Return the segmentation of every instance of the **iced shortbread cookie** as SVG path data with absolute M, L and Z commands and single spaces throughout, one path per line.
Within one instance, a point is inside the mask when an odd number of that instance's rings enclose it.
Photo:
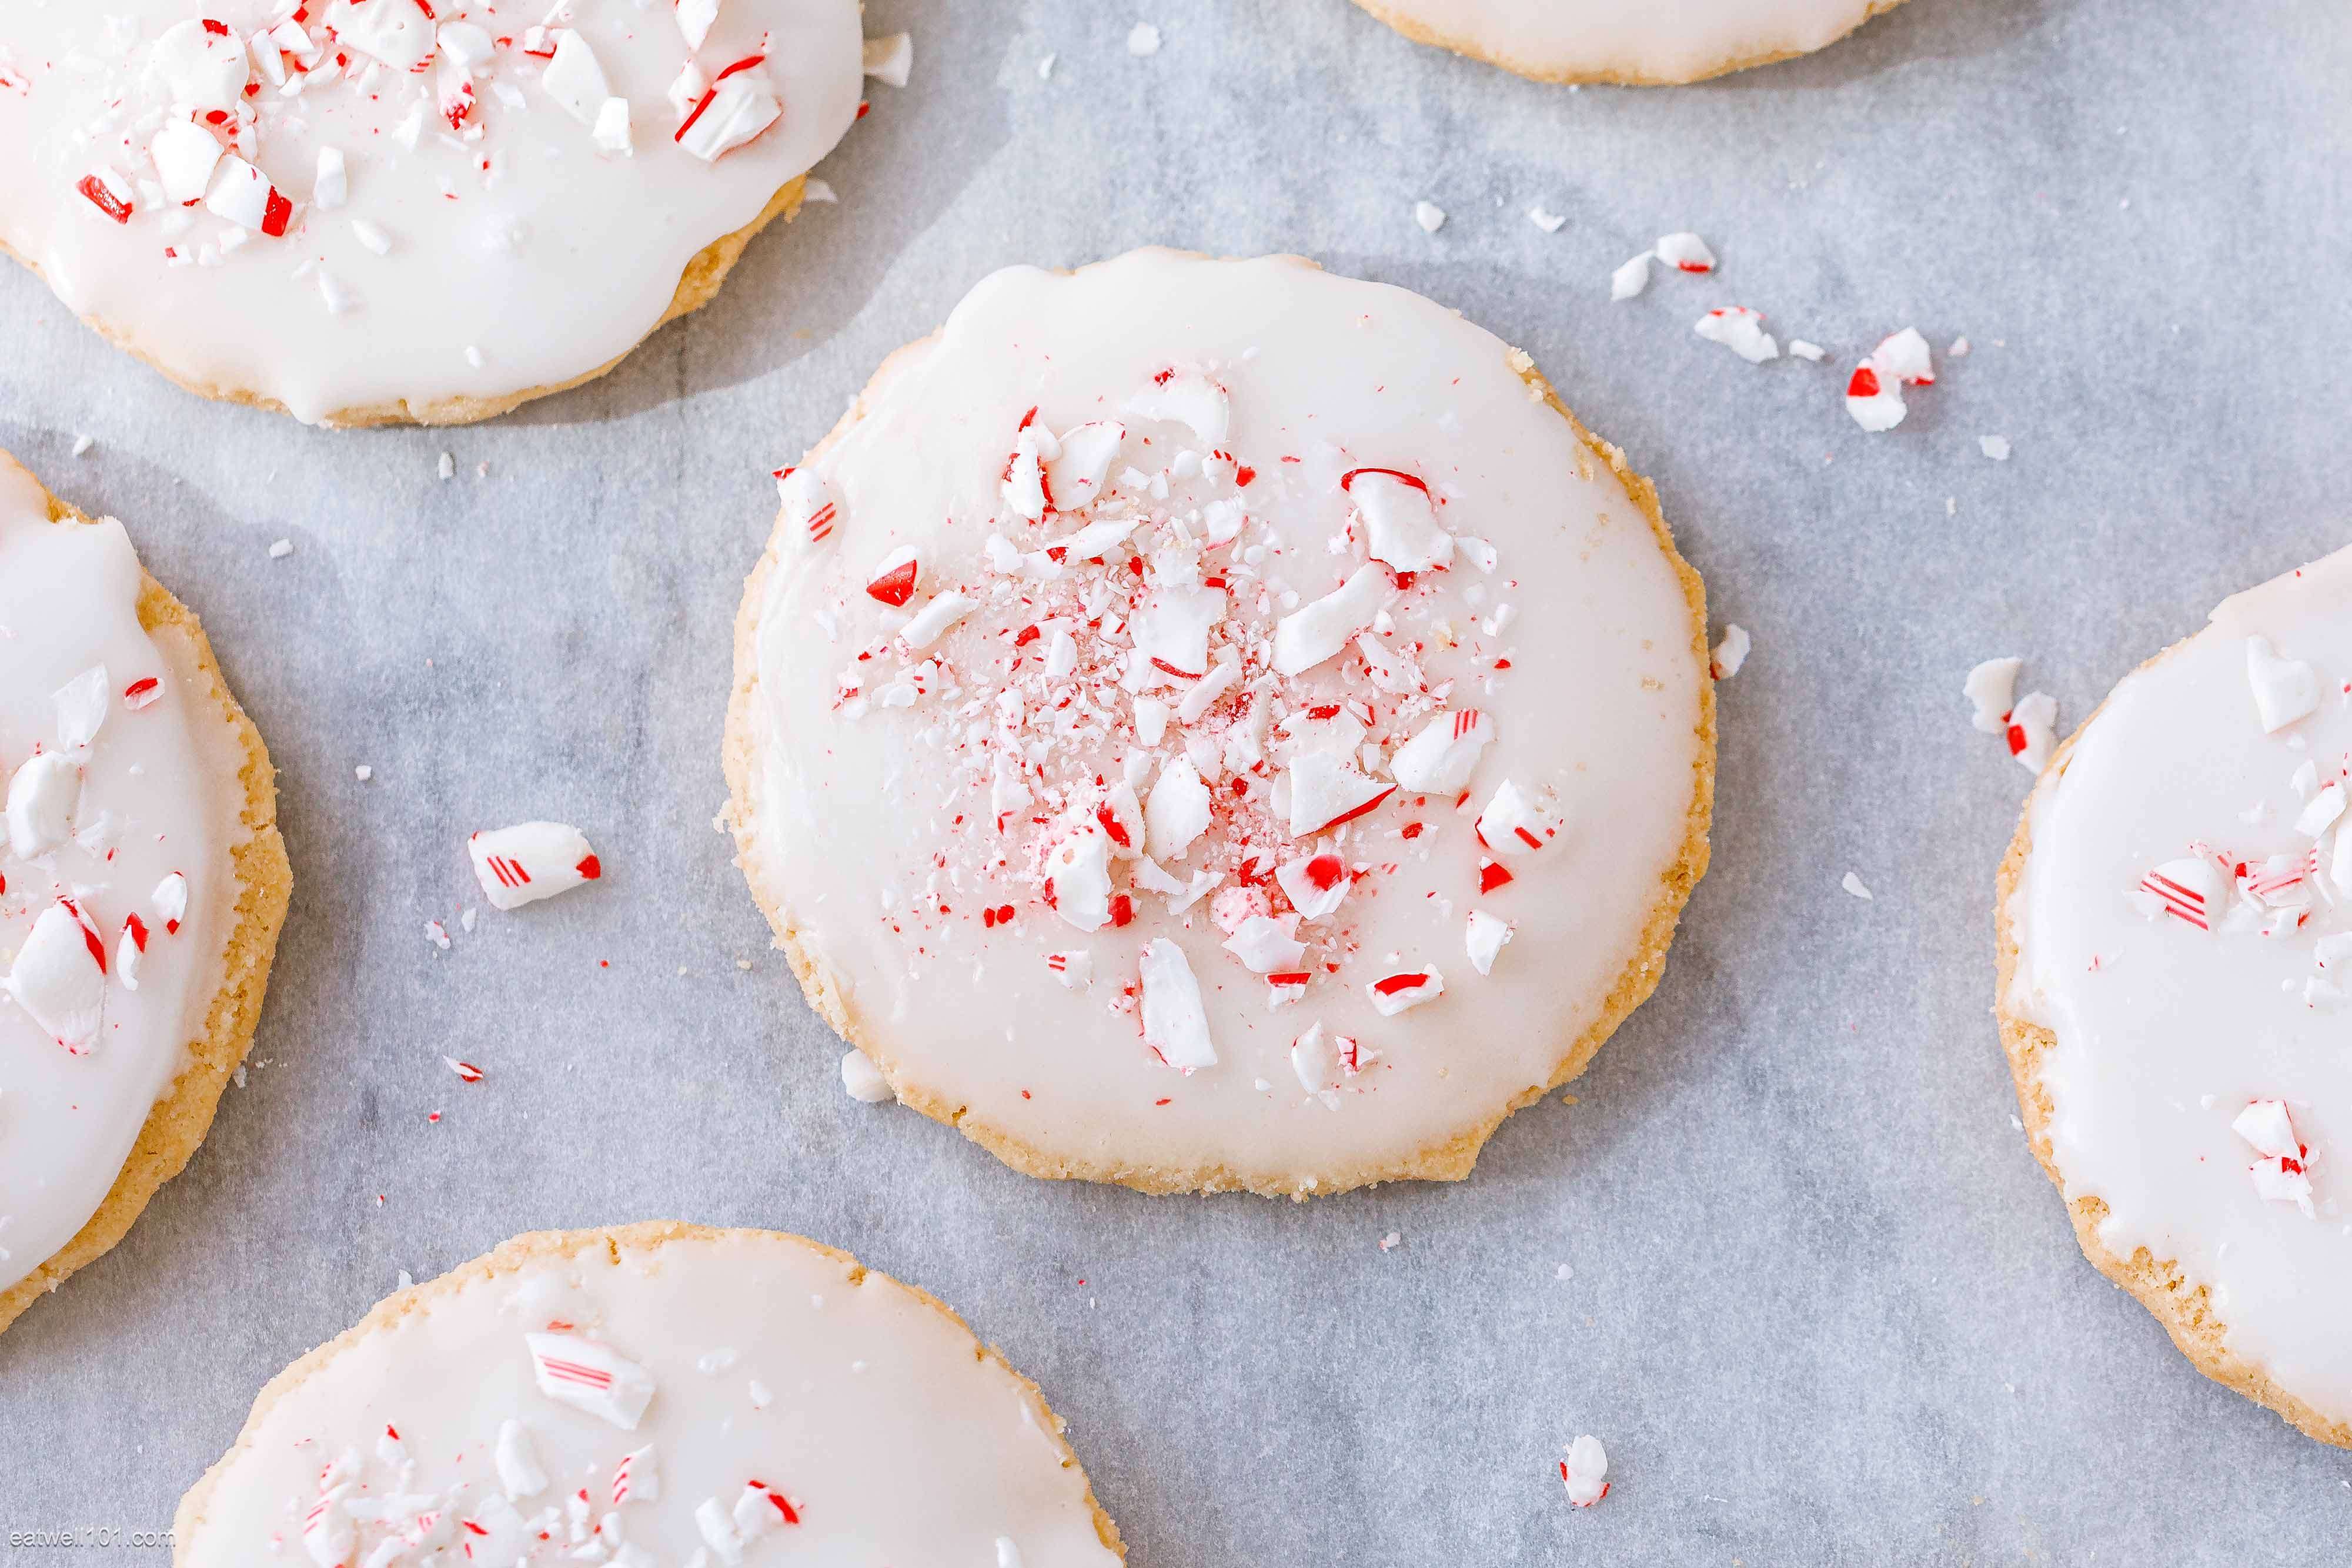
M 662 322 L 707 303 L 757 229 L 797 207 L 804 174 L 854 120 L 861 88 L 859 18 L 855 0 L 121 0 L 10 5 L 0 35 L 0 236 L 94 328 L 203 395 L 284 408 L 304 421 L 338 425 L 478 420 L 599 374 Z
M 2000 873 L 2000 1023 L 2035 1151 L 2065 1197 L 2081 1245 L 2095 1264 L 2146 1303 L 2198 1367 L 2327 1442 L 2352 1445 L 2352 550 L 2224 601 L 2205 629 L 2128 674 L 2044 768 Z
M 781 1568 L 798 1563 L 895 1564 L 901 1568 L 1115 1568 L 1124 1551 L 1038 1391 L 929 1294 L 863 1268 L 848 1254 L 776 1232 L 652 1224 L 521 1237 L 442 1278 L 385 1300 L 354 1328 L 297 1362 L 266 1386 L 236 1445 L 184 1499 L 174 1528 L 180 1568 L 247 1568 L 257 1563 L 318 1563 L 322 1568 L 540 1568 L 583 1563 L 621 1568 Z
M 1620 0 L 1356 0 L 1363 8 L 1412 39 L 1493 63 L 1536 80 L 1662 85 L 1691 82 L 1810 52 L 1835 41 L 1899 0 L 1659 0 L 1648 5 L 1628 5 Z
M 261 740 L 226 687 L 196 618 L 143 572 L 119 522 L 82 518 L 0 453 L 0 776 L 5 779 L 5 830 L 0 830 L 0 1327 L 119 1241 L 160 1186 L 184 1167 L 210 1124 L 218 1098 L 251 1041 L 291 880 L 275 821 L 275 778 Z
M 816 1009 L 884 1070 L 899 1097 L 1034 1174 L 1112 1180 L 1154 1191 L 1234 1187 L 1302 1196 L 1396 1176 L 1461 1177 L 1504 1114 L 1572 1075 L 1657 981 L 1678 911 L 1706 864 L 1714 719 L 1699 580 L 1675 552 L 1649 486 L 1560 407 L 1525 355 L 1427 299 L 1281 257 L 1234 262 L 1145 250 L 1066 276 L 1015 267 L 982 282 L 938 334 L 893 356 L 838 428 L 783 481 L 783 517 L 743 601 L 727 755 L 740 862 Z

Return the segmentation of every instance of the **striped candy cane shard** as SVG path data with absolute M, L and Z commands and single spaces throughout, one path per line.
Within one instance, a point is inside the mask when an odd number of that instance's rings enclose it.
M 1479 709 L 1439 713 L 1391 757 L 1391 771 L 1399 785 L 1408 790 L 1451 796 L 1466 788 L 1486 747 L 1496 737 L 1496 723 Z
M 2168 915 L 2203 931 L 2210 931 L 2218 915 L 2224 884 L 2221 872 L 2212 862 L 2200 856 L 2164 862 L 2150 871 L 2138 884 L 2138 895 L 2143 912 L 2151 919 Z
M 838 509 L 828 481 L 814 467 L 803 465 L 779 471 L 777 480 L 784 524 L 791 536 L 811 549 L 831 538 L 838 521 Z
M 136 991 L 137 975 L 145 952 L 149 937 L 148 928 L 140 915 L 134 912 L 126 917 L 117 941 L 114 966 L 115 976 L 127 989 Z
M 2248 1168 L 2258 1197 L 2267 1202 L 2293 1202 L 2307 1218 L 2315 1217 L 2312 1185 L 2307 1170 L 2309 1150 L 2295 1134 L 2286 1105 L 2279 1100 L 2251 1101 L 2232 1122 L 2232 1129 L 2263 1157 Z
M 1092 953 L 1082 949 L 1077 951 L 1048 953 L 1045 956 L 1046 966 L 1066 989 L 1086 989 L 1091 980 Z
M 918 586 L 920 570 L 919 553 L 911 548 L 902 547 L 892 551 L 877 569 L 865 589 L 868 597 L 894 608 L 904 607 L 912 597 Z
M 2346 795 L 2343 784 L 2332 779 L 2317 788 L 2297 816 L 2294 829 L 2305 836 L 2315 839 L 2326 833 L 2343 814 L 2346 807 Z
M 1528 800 L 1512 780 L 1502 782 L 1478 816 L 1475 827 L 1479 841 L 1493 854 L 1503 857 L 1515 857 L 1532 853 L 1548 844 L 1560 829 L 1549 813 Z
M 1098 930 L 1111 923 L 1113 891 L 1109 870 L 1112 847 L 1109 836 L 1091 815 L 1064 818 L 1061 841 L 1045 855 L 1043 874 L 1043 895 L 1050 908 L 1066 923 L 1085 933 Z
M 2017 700 L 2008 716 L 2004 734 L 2013 758 L 2029 771 L 2038 775 L 2056 746 L 2057 703 L 2053 696 L 2037 692 Z
M 1455 539 L 1438 521 L 1434 504 L 1425 482 L 1411 474 L 1387 468 L 1358 468 L 1342 475 L 1339 485 L 1353 504 L 1353 517 L 1360 526 L 1368 557 L 1401 573 L 1442 570 L 1451 564 Z
M 1499 861 L 1482 856 L 1479 862 L 1479 893 L 1483 895 L 1514 881 L 1514 874 Z
M 1705 241 L 1695 233 L 1682 232 L 1663 236 L 1656 243 L 1654 253 L 1658 260 L 1683 272 L 1699 275 L 1710 274 L 1717 266 L 1716 258 Z
M 1321 921 L 1338 911 L 1352 883 L 1342 857 L 1331 849 L 1318 847 L 1316 852 L 1282 864 L 1275 873 L 1276 881 L 1295 911 L 1307 921 Z
M 2311 664 L 2279 655 L 2267 637 L 2256 634 L 2246 639 L 2248 678 L 2260 721 L 2265 733 L 2273 733 L 2305 717 L 2317 708 L 2320 693 L 2319 681 Z
M 797 1509 L 784 1495 L 757 1479 L 749 1480 L 732 1506 L 732 1521 L 740 1539 L 747 1544 L 786 1526 L 794 1526 L 802 1522 Z
M 95 1044 L 103 1020 L 107 964 L 105 944 L 75 904 L 60 898 L 40 912 L 0 987 L 47 1033 L 71 1054 L 86 1055 Z
M 675 0 L 674 16 L 688 52 L 699 51 L 719 13 L 720 0 Z
M 185 915 L 188 899 L 188 883 L 183 873 L 172 872 L 161 880 L 151 897 L 151 908 L 163 923 L 166 935 L 176 935 Z
M 1501 949 L 1513 938 L 1514 928 L 1511 923 L 1486 911 L 1473 909 L 1466 918 L 1465 945 L 1472 966 L 1482 976 L 1491 975 L 1494 963 Z
M 2274 854 L 2256 864 L 2250 862 L 2240 882 L 2245 891 L 2269 908 L 2301 908 L 2312 901 L 2310 879 L 2315 869 L 2315 849 L 2302 854 Z
M 539 1462 L 528 1431 L 518 1419 L 507 1418 L 501 1422 L 494 1448 L 494 1464 L 505 1499 L 511 1501 L 535 1496 L 548 1487 L 548 1478 Z
M 478 881 L 490 904 L 503 912 L 552 896 L 601 877 L 601 862 L 583 833 L 573 826 L 546 821 L 531 821 L 499 830 L 476 832 L 468 838 L 467 849 Z
M 1145 946 L 1139 963 L 1141 994 L 1142 1040 L 1169 1065 L 1184 1073 L 1216 1065 L 1218 1061 L 1196 977 L 1182 948 L 1168 938 L 1156 938 Z
M 478 1564 L 517 1563 L 540 1543 L 539 1534 L 507 1498 L 494 1495 L 484 1498 L 474 1512 L 462 1521 L 463 1550 L 468 1562 Z
M 1050 456 L 1058 455 L 1058 444 L 1035 420 L 1036 409 L 1030 409 L 1019 427 L 1003 473 L 1000 490 L 1005 506 L 1014 514 L 1031 523 L 1039 523 L 1055 505 L 1045 464 Z
M 1297 970 L 1273 973 L 1265 977 L 1269 987 L 1267 1010 L 1273 1011 L 1301 999 L 1314 977 L 1311 971 Z
M 1576 1507 L 1590 1508 L 1604 1498 L 1610 1489 L 1606 1479 L 1608 1461 L 1602 1444 L 1590 1434 L 1577 1437 L 1559 1466 L 1560 1476 L 1570 1501 Z
M 1444 990 L 1442 976 L 1433 965 L 1419 970 L 1392 973 L 1370 981 L 1365 988 L 1366 995 L 1377 1012 L 1385 1017 L 1391 1017 L 1441 996 Z
M 1288 826 L 1294 838 L 1319 835 L 1375 809 L 1395 790 L 1397 785 L 1365 777 L 1342 756 L 1318 751 L 1296 757 L 1286 771 L 1289 789 Z
M 674 140 L 693 155 L 710 162 L 754 140 L 782 118 L 782 105 L 766 71 L 764 56 L 755 56 L 733 63 L 714 75 L 711 86 L 674 134 Z
M 1713 309 L 1697 320 L 1693 330 L 1702 339 L 1726 346 L 1750 364 L 1761 363 L 1779 358 L 1780 349 L 1773 336 L 1763 329 L 1763 314 L 1745 306 L 1735 306 Z
M 1062 434 L 1058 441 L 1059 454 L 1045 463 L 1044 483 L 1057 510 L 1072 511 L 1100 499 L 1110 465 L 1116 459 L 1126 437 L 1126 426 L 1116 420 L 1086 423 Z M 1131 520 L 1125 526 L 1130 530 L 1135 524 Z
M 343 1505 L 350 1490 L 347 1483 L 331 1487 L 316 1499 L 304 1514 L 299 1536 L 306 1552 L 318 1568 L 344 1568 L 358 1541 L 358 1527 Z
M 537 1333 L 524 1335 L 538 1385 L 542 1394 L 626 1429 L 633 1429 L 656 1390 L 651 1374 L 602 1344 L 577 1335 Z
M 2000 735 L 2006 732 L 2014 701 L 2014 687 L 2023 662 L 2014 655 L 1984 660 L 1972 668 L 1964 681 L 1963 693 L 1973 706 L 1971 722 L 1978 730 L 1987 734 Z

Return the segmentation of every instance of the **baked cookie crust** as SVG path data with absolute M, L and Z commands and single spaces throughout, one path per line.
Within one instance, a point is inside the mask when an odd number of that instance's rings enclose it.
M 118 1244 L 163 1185 L 183 1170 L 206 1134 L 225 1087 L 250 1049 L 292 885 L 289 859 L 276 822 L 276 775 L 261 737 L 230 693 L 200 622 L 193 613 L 142 569 L 139 620 L 150 633 L 167 631 L 184 639 L 195 662 L 186 674 L 215 711 L 230 725 L 245 755 L 238 779 L 245 798 L 240 819 L 248 837 L 230 851 L 238 893 L 224 957 L 223 981 L 207 1009 L 203 1034 L 189 1042 L 190 1063 L 151 1113 L 131 1152 L 100 1206 L 68 1244 L 0 1296 L 0 1332 L 39 1298 Z M 53 527 L 87 527 L 93 519 L 50 494 L 47 509 Z
M 1534 81 L 1562 85 L 1685 86 L 1816 52 L 1845 37 L 1874 17 L 1900 5 L 1902 0 L 1873 0 L 1866 13 L 1842 35 L 1813 49 L 1786 49 L 1735 58 L 1689 75 L 1657 76 L 1605 69 L 1585 71 L 1559 70 L 1483 51 L 1471 40 L 1420 22 L 1377 0 L 1353 0 L 1360 7 L 1409 39 L 1491 65 Z

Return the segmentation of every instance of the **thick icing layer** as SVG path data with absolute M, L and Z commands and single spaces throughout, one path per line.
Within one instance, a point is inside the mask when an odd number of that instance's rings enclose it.
M 1452 312 L 1403 290 L 1332 277 L 1292 257 L 1227 263 L 1148 250 L 1067 276 L 1014 267 L 982 282 L 936 336 L 894 359 L 842 433 L 784 482 L 787 507 L 755 622 L 748 869 L 815 984 L 904 1094 L 990 1142 L 1081 1175 L 1307 1191 L 1372 1179 L 1489 1127 L 1514 1102 L 1549 1082 L 1675 901 L 1702 771 L 1705 681 L 1691 593 L 1648 517 L 1572 426 L 1522 381 L 1523 357 Z
M 2040 1075 L 2053 1104 L 2048 1131 L 2068 1198 L 2095 1197 L 2107 1205 L 2099 1239 L 2125 1259 L 2142 1246 L 2209 1289 L 2231 1351 L 2329 1418 L 2352 1421 L 2352 1214 L 2344 1185 L 2352 1155 L 2352 835 L 2340 821 L 2352 724 L 2352 550 L 2225 601 L 2205 630 L 2123 680 L 2037 790 L 2030 810 L 2032 847 L 2008 908 L 2020 954 L 2010 1007 L 2053 1033 Z M 2280 1101 L 2302 1153 L 2263 1148 L 2274 1113 L 2249 1106 Z
M 0 770 L 10 781 L 9 832 L 0 833 L 0 1290 L 21 1281 L 79 1231 L 111 1187 L 151 1112 L 182 1070 L 220 982 L 237 890 L 229 852 L 244 839 L 238 772 L 245 757 L 228 716 L 207 705 L 193 645 L 176 630 L 142 631 L 137 612 L 142 573 L 120 523 L 50 524 L 44 492 L 20 467 L 0 455 Z M 66 817 L 63 841 L 36 800 L 37 785 Z M 92 695 L 101 719 L 89 745 L 71 744 L 88 726 Z M 169 914 L 184 897 L 185 909 L 173 931 Z
M 1498 63 L 1528 75 L 1569 79 L 1676 82 L 1700 78 L 1729 68 L 1823 47 L 1895 0 L 1667 0 L 1638 6 L 1617 0 L 1359 0 L 1369 9 L 1409 35 Z
M 238 1446 L 183 1508 L 176 1559 L 187 1568 L 243 1568 L 268 1561 L 396 1568 L 510 1568 L 510 1564 L 610 1563 L 619 1568 L 692 1568 L 839 1562 L 925 1568 L 1112 1568 L 1121 1557 L 1100 1539 L 1084 1474 L 1066 1458 L 1057 1427 L 1032 1389 L 931 1301 L 842 1255 L 773 1232 L 701 1232 L 656 1240 L 646 1228 L 533 1239 L 510 1260 L 423 1288 L 400 1316 L 365 1326 L 263 1399 Z
M 851 0 L 728 0 L 722 5 L 637 0 L 590 5 L 502 0 L 428 8 L 400 0 L 125 0 L 97 6 L 53 1 L 9 6 L 0 43 L 0 240 L 40 270 L 66 304 L 191 384 L 274 398 L 301 418 L 504 397 L 581 377 L 626 351 L 661 319 L 692 256 L 756 218 L 778 190 L 831 150 L 854 119 L 860 91 L 859 14 Z M 781 104 L 781 118 L 744 145 L 698 157 L 755 124 L 764 101 Z M 716 21 L 691 52 L 681 18 L 715 7 Z M 675 135 L 708 89 L 718 95 L 682 143 Z M 709 87 L 726 67 L 764 56 L 765 63 Z

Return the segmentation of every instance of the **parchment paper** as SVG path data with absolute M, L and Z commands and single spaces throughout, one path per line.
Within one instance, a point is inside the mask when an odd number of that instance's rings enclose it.
M 2021 1135 L 1991 1019 L 1990 879 L 2029 779 L 1969 722 L 1958 682 L 1976 659 L 2015 652 L 2074 723 L 2115 679 L 2231 591 L 2346 542 L 2343 337 L 2352 23 L 2334 0 L 1915 0 L 1825 54 L 1684 90 L 1551 89 L 1407 43 L 1341 0 L 872 0 L 868 31 L 914 30 L 917 68 L 821 170 L 843 196 L 755 244 L 718 302 L 589 386 L 473 430 L 335 434 L 184 395 L 72 321 L 28 273 L 0 270 L 0 442 L 79 505 L 123 517 L 152 570 L 196 609 L 276 757 L 299 884 L 247 1083 L 125 1243 L 0 1337 L 0 1530 L 160 1530 L 274 1372 L 385 1295 L 526 1229 L 665 1217 L 803 1230 L 942 1295 L 1045 1387 L 1139 1564 L 2235 1563 L 2338 1559 L 2352 1519 L 2352 1461 L 2194 1373 L 2145 1312 L 2089 1269 Z M 1570 1091 L 1512 1119 L 1466 1185 L 1393 1187 L 1313 1204 L 1162 1198 L 1028 1180 L 912 1112 L 856 1104 L 712 826 L 733 613 L 775 507 L 767 470 L 821 435 L 875 365 L 1002 263 L 1077 264 L 1150 241 L 1238 254 L 1284 248 L 1435 296 L 1529 350 L 1584 418 L 1653 476 L 1717 614 L 1755 632 L 1754 658 L 1724 689 L 1716 851 L 1659 990 Z M 422 927 L 476 904 L 463 834 L 535 815 L 581 823 L 604 855 L 604 882 L 432 946 Z M 1854 357 L 1916 323 L 1944 372 L 1897 432 L 1865 436 L 1839 402 Z M 1833 357 L 1750 367 L 1690 331 L 1703 309 L 1740 302 Z M 1668 230 L 1709 239 L 1723 267 L 1612 306 L 1609 269 Z M 1607 1443 L 1613 1491 L 1589 1513 L 1565 1504 L 1555 1461 L 1580 1430 Z M 1156 56 L 1128 52 L 1138 20 L 1162 29 Z M 446 1051 L 488 1070 L 470 1088 L 440 1065 Z M 15 1548 L 27 1568 L 90 1553 Z

